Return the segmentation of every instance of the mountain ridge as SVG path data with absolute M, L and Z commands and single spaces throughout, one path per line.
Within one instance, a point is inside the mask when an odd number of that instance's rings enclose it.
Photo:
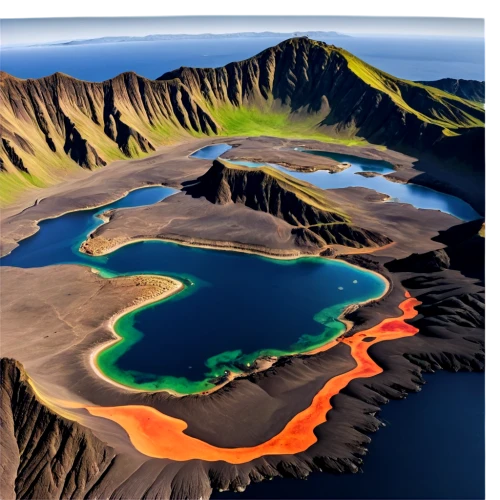
M 88 492 L 108 471 L 116 455 L 115 451 L 100 440 L 87 428 L 78 423 L 58 415 L 40 401 L 29 382 L 29 378 L 20 362 L 7 358 L 0 358 L 0 370 L 2 383 L 0 393 L 0 412 L 2 419 L 2 453 L 5 458 L 0 483 L 0 491 L 4 499 L 25 498 L 83 498 Z
M 454 95 L 473 101 L 484 103 L 485 101 L 485 81 L 461 79 L 443 78 L 442 79 L 431 81 L 418 81 L 415 83 L 420 83 L 424 85 L 437 88 Z
M 82 81 L 60 73 L 43 78 L 22 80 L 1 72 L 0 105 L 1 114 L 0 175 L 8 178 L 0 194 L 3 202 L 28 185 L 43 186 L 59 182 L 72 164 L 92 170 L 118 159 L 141 157 L 180 138 L 222 135 L 276 135 L 302 137 L 320 136 L 323 140 L 342 139 L 360 139 L 408 152 L 431 151 L 446 159 L 448 139 L 465 131 L 484 128 L 484 110 L 481 106 L 434 88 L 398 79 L 367 64 L 342 49 L 306 38 L 291 38 L 248 59 L 213 69 L 179 68 L 152 81 L 129 71 L 100 83 Z
M 214 161 L 212 167 L 194 183 L 183 189 L 193 197 L 204 197 L 213 204 L 240 203 L 254 210 L 268 213 L 285 221 L 294 227 L 292 233 L 298 243 L 307 242 L 319 248 L 335 244 L 352 248 L 379 247 L 392 243 L 392 240 L 383 234 L 355 226 L 339 205 L 334 204 L 322 190 L 312 185 L 269 167 L 252 168 L 238 165 L 220 159 Z

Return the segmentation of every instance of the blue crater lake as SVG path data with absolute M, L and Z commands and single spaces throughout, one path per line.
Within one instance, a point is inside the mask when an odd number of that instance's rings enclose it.
M 192 158 L 213 160 L 217 158 L 227 151 L 232 149 L 232 146 L 225 144 L 213 144 L 215 145 L 210 145 L 202 148 L 196 151 L 189 156 Z
M 346 306 L 381 296 L 385 289 L 385 281 L 378 275 L 341 262 L 318 258 L 306 258 L 284 261 L 241 253 L 193 248 L 160 241 L 140 242 L 125 246 L 106 256 L 92 257 L 78 252 L 80 244 L 103 221 L 97 216 L 110 209 L 122 209 L 155 203 L 177 191 L 164 187 L 150 187 L 133 191 L 119 201 L 97 209 L 76 211 L 39 223 L 40 231 L 25 240 L 9 255 L 0 260 L 1 265 L 29 268 L 60 264 L 78 264 L 93 267 L 106 277 L 146 274 L 167 275 L 178 279 L 185 284 L 184 290 L 169 298 L 123 316 L 114 327 L 123 339 L 100 353 L 97 359 L 98 365 L 107 376 L 126 385 L 144 390 L 170 389 L 180 393 L 198 392 L 214 387 L 214 377 L 223 376 L 227 370 L 238 372 L 249 366 L 260 356 L 269 355 L 277 356 L 310 350 L 327 342 L 344 331 L 345 327 L 337 318 Z

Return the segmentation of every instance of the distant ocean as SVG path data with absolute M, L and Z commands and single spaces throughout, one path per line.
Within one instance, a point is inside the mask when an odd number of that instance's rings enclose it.
M 84 80 L 101 81 L 126 71 L 132 71 L 154 80 L 165 72 L 182 66 L 205 67 L 216 67 L 253 56 L 259 52 L 280 42 L 283 38 L 273 37 L 249 37 L 230 39 L 187 39 L 141 42 L 127 42 L 90 45 L 21 47 L 0 49 L 0 66 L 2 70 L 21 78 L 38 78 L 59 71 Z M 484 80 L 484 40 L 475 38 L 353 36 L 326 38 L 322 41 L 342 47 L 374 66 L 398 77 L 411 80 L 433 80 L 446 77 L 468 79 Z

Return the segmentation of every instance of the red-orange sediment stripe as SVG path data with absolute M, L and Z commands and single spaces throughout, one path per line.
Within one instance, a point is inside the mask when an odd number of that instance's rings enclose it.
M 332 408 L 330 400 L 343 389 L 354 379 L 373 377 L 383 371 L 368 354 L 368 349 L 376 343 L 415 335 L 419 330 L 405 322 L 417 315 L 415 307 L 421 303 L 406 292 L 406 299 L 399 306 L 403 314 L 396 318 L 387 318 L 375 326 L 338 341 L 350 346 L 352 356 L 358 365 L 352 370 L 334 377 L 327 382 L 313 398 L 311 405 L 293 417 L 280 433 L 267 441 L 252 447 L 226 448 L 218 447 L 184 433 L 188 426 L 185 421 L 168 416 L 149 406 L 86 407 L 92 415 L 109 419 L 121 425 L 126 431 L 137 450 L 151 457 L 184 461 L 194 459 L 209 461 L 224 461 L 234 464 L 241 464 L 266 455 L 279 455 L 294 454 L 305 451 L 317 441 L 314 429 L 326 421 L 327 413 Z M 372 336 L 373 340 L 367 342 L 363 340 Z

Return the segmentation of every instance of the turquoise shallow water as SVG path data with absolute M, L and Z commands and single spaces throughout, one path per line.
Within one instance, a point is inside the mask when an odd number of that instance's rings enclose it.
M 97 215 L 111 208 L 125 208 L 155 203 L 177 191 L 163 187 L 151 187 L 133 191 L 121 200 L 99 209 L 79 211 L 41 222 L 39 232 L 21 243 L 11 254 L 1 259 L 0 264 L 27 268 L 69 263 L 95 267 L 105 276 L 118 276 L 138 274 L 155 274 L 171 276 L 184 282 L 186 288 L 175 296 L 122 317 L 116 324 L 116 330 L 125 339 L 99 354 L 98 363 L 103 372 L 116 381 L 138 388 L 150 390 L 169 388 L 181 393 L 198 392 L 212 387 L 211 378 L 224 375 L 225 370 L 238 371 L 245 368 L 261 355 L 278 355 L 304 351 L 322 344 L 344 331 L 344 326 L 336 319 L 346 305 L 381 296 L 386 285 L 379 276 L 338 261 L 315 258 L 282 261 L 240 253 L 192 248 L 171 243 L 155 241 L 141 242 L 123 247 L 105 257 L 91 257 L 78 252 L 81 241 L 102 222 Z

